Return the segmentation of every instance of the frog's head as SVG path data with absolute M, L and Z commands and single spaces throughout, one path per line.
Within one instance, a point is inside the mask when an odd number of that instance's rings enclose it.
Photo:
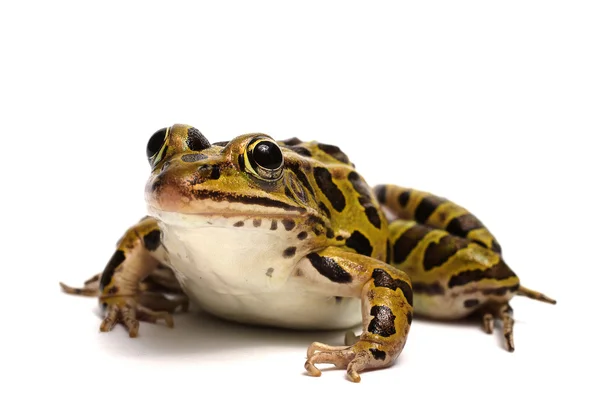
M 146 186 L 146 198 L 151 214 L 174 212 L 179 214 L 215 216 L 267 216 L 274 217 L 312 215 L 319 214 L 315 199 L 309 195 L 310 185 L 302 171 L 308 167 L 306 159 L 280 145 L 266 134 L 247 134 L 239 136 L 228 142 L 210 143 L 195 127 L 177 124 L 154 133 L 148 141 L 147 156 L 153 170 Z

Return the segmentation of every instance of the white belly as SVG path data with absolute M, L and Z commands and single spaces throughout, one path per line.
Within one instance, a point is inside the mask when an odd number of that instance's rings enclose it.
M 168 253 L 166 263 L 172 267 L 180 283 L 190 298 L 204 310 L 219 317 L 244 323 L 266 325 L 300 329 L 340 329 L 355 326 L 361 322 L 360 300 L 356 298 L 337 298 L 316 286 L 315 283 L 293 274 L 306 252 L 299 247 L 295 257 L 283 258 L 284 250 L 297 242 L 295 236 L 298 232 L 270 231 L 268 226 L 253 227 L 250 220 L 242 228 L 231 228 L 231 221 L 221 220 L 211 220 L 211 224 L 187 224 L 158 222 L 163 233 L 162 241 Z

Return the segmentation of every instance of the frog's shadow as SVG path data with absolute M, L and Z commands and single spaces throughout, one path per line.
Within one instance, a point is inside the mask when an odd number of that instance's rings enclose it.
M 343 345 L 346 330 L 330 330 L 326 331 L 310 330 L 297 330 L 273 328 L 236 323 L 221 319 L 196 309 L 191 309 L 185 313 L 178 313 L 174 315 L 175 327 L 170 329 L 163 323 L 152 324 L 141 322 L 138 337 L 134 339 L 129 338 L 122 326 L 115 326 L 112 331 L 101 339 L 106 342 L 105 347 L 107 351 L 115 351 L 122 355 L 133 354 L 137 356 L 171 356 L 175 354 L 205 354 L 214 352 L 241 351 L 263 347 L 285 347 L 298 348 L 301 352 L 305 352 L 308 345 L 315 341 L 322 342 L 333 345 Z M 96 314 L 100 317 L 100 310 Z
M 293 348 L 303 353 L 312 342 L 321 342 L 331 345 L 344 345 L 344 336 L 348 330 L 294 330 L 247 325 L 221 319 L 194 308 L 187 312 L 175 314 L 175 327 L 171 329 L 163 323 L 153 324 L 140 322 L 139 337 L 130 339 L 122 326 L 116 326 L 110 334 L 102 335 L 106 351 L 117 352 L 121 355 L 150 356 L 172 356 L 178 354 L 204 354 L 242 351 L 264 347 L 284 347 Z M 450 322 L 442 322 L 420 317 L 415 317 L 420 323 L 437 325 L 442 324 L 448 327 L 471 329 L 481 323 L 472 318 Z M 351 330 L 359 334 L 361 330 L 360 325 Z M 100 310 L 96 313 L 100 318 Z

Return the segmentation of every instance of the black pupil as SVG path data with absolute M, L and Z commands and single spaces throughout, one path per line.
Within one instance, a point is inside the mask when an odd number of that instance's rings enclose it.
M 147 157 L 150 158 L 154 156 L 161 148 L 163 144 L 167 128 L 163 128 L 155 132 L 151 137 L 148 142 L 147 147 Z
M 257 164 L 264 168 L 269 169 L 276 169 L 281 167 L 283 160 L 283 156 L 280 149 L 275 143 L 267 141 L 262 141 L 255 146 L 252 153 L 254 159 Z

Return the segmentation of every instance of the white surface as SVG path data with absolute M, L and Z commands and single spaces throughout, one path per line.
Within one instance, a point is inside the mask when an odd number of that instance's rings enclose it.
M 537 393 L 539 397 L 599 398 L 594 364 L 598 355 L 596 332 L 598 266 L 598 150 L 600 81 L 598 3 L 581 1 L 427 2 L 347 2 L 247 3 L 215 2 L 213 6 L 144 2 L 21 2 L 1 2 L 0 120 L 2 129 L 2 281 L 1 398 L 126 398 L 305 398 L 403 399 L 426 398 L 508 398 Z M 520 298 L 514 301 L 516 353 L 510 354 L 500 346 L 500 335 L 486 336 L 477 326 L 414 321 L 404 353 L 392 368 L 363 374 L 362 384 L 349 383 L 341 370 L 329 370 L 319 379 L 304 375 L 304 348 L 313 340 L 341 344 L 343 333 L 296 334 L 243 327 L 192 315 L 176 316 L 176 329 L 142 324 L 139 339 L 129 339 L 121 327 L 101 335 L 95 301 L 61 294 L 58 280 L 76 285 L 103 268 L 123 230 L 144 214 L 143 189 L 148 172 L 144 149 L 151 132 L 176 122 L 194 124 L 213 142 L 246 132 L 263 131 L 280 139 L 295 136 L 341 145 L 370 183 L 391 182 L 435 192 L 468 207 L 490 227 L 504 246 L 507 261 L 526 285 L 556 298 L 559 305 L 552 306 Z

